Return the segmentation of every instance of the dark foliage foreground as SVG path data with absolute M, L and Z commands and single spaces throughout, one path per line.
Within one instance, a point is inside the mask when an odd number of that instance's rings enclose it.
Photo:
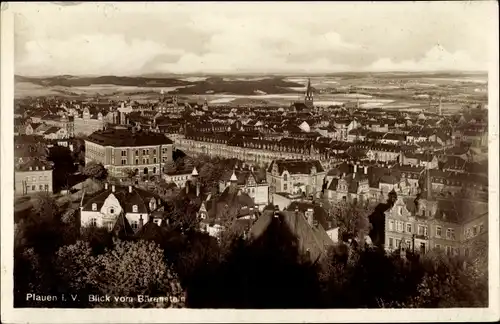
M 14 291 L 15 307 L 181 307 L 204 308 L 370 308 L 393 307 L 486 307 L 488 298 L 487 274 L 484 267 L 478 268 L 475 262 L 445 256 L 438 253 L 431 253 L 422 257 L 390 255 L 376 249 L 357 249 L 341 245 L 331 250 L 323 260 L 312 263 L 298 253 L 297 240 L 286 229 L 272 224 L 260 238 L 252 241 L 244 240 L 235 234 L 227 233 L 219 243 L 207 235 L 193 230 L 184 231 L 174 228 L 158 227 L 153 224 L 134 238 L 120 237 L 101 229 L 91 228 L 81 232 L 75 226 L 74 215 L 61 214 L 56 204 L 48 197 L 40 197 L 34 205 L 31 217 L 16 224 L 15 242 Z M 52 295 L 59 297 L 55 302 L 27 300 L 27 294 Z M 96 303 L 89 295 L 111 296 L 111 301 Z M 139 300 L 137 296 L 168 297 L 164 299 Z

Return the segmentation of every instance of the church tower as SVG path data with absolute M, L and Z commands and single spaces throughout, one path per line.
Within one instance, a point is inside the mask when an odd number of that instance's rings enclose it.
M 307 86 L 304 100 L 304 104 L 310 109 L 314 108 L 314 105 L 313 92 L 311 88 L 310 78 L 309 80 L 308 78 L 308 82 Z

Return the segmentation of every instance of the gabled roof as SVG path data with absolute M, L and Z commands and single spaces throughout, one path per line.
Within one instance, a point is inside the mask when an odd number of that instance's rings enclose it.
M 115 192 L 112 191 L 112 187 L 110 185 L 109 188 L 105 189 L 89 200 L 83 205 L 83 211 L 92 211 L 92 204 L 96 203 L 98 211 L 100 209 L 107 198 L 112 194 L 116 197 L 125 213 L 129 213 L 133 212 L 133 206 L 137 205 L 137 213 L 151 213 L 152 211 L 149 205 L 150 201 L 154 198 L 156 202 L 156 208 L 161 205 L 161 198 L 155 194 L 139 188 L 132 187 L 132 192 L 129 192 L 129 188 L 125 186 L 115 186 Z

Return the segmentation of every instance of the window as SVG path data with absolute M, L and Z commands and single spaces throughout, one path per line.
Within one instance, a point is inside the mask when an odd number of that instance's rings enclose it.
M 400 248 L 401 242 L 401 240 L 397 239 L 395 240 L 396 248 Z
M 285 183 L 283 189 L 284 187 L 285 192 L 287 189 L 287 184 Z
M 450 246 L 446 246 L 446 254 L 449 256 L 453 255 L 452 254 L 452 248 Z
M 137 159 L 135 159 L 135 163 L 136 165 L 139 164 L 139 160 Z
M 136 230 L 138 227 L 138 222 L 136 221 L 132 221 L 131 224 L 132 229 Z
M 411 248 L 411 241 L 410 240 L 406 240 L 405 244 L 406 242 L 406 248 L 409 249 Z
M 156 149 L 153 149 L 153 155 L 156 155 Z
M 36 186 L 34 185 L 32 185 L 32 191 L 36 190 Z
M 442 235 L 442 228 L 440 226 L 436 226 L 436 237 L 441 237 Z
M 398 220 L 397 225 L 397 231 L 399 232 L 403 232 L 404 230 L 404 224 L 403 222 L 399 222 Z
M 406 223 L 406 232 L 408 233 L 412 233 L 412 225 L 408 223 L 407 225 Z
M 126 162 L 128 161 L 124 160 L 121 160 L 121 165 L 126 165 Z
M 424 235 L 424 226 L 420 225 L 418 225 L 418 235 Z
M 47 183 L 45 186 L 45 190 L 49 190 L 49 186 Z
M 454 229 L 450 228 L 448 228 L 446 232 L 446 238 L 449 239 L 455 239 L 455 236 Z
M 420 251 L 423 255 L 426 251 L 426 247 L 425 243 L 421 242 L 420 245 Z
M 156 164 L 157 162 L 157 158 L 155 158 L 157 157 L 153 158 L 153 163 Z
M 97 209 L 97 205 L 98 204 L 94 203 L 92 205 L 92 211 L 96 211 Z
M 138 156 L 139 154 L 139 150 L 135 150 L 135 155 Z
M 473 236 L 476 236 L 478 233 L 478 227 L 477 226 L 473 226 Z
M 389 220 L 389 231 L 394 231 L 394 220 Z
M 115 212 L 115 211 L 114 207 L 110 207 L 108 211 L 109 211 L 110 214 L 114 214 Z
M 392 250 L 393 246 L 393 238 L 389 238 L 389 248 L 391 248 Z
M 440 250 L 441 249 L 441 245 L 440 244 L 436 244 L 435 247 L 436 249 Z
M 90 222 L 91 226 L 97 226 L 97 219 L 95 218 L 91 218 Z
M 39 189 L 40 191 L 43 190 L 43 185 L 39 185 Z
M 484 224 L 481 223 L 479 226 L 479 233 L 483 233 L 484 231 Z
M 127 151 L 122 151 L 121 154 L 121 156 L 125 157 L 126 155 L 127 157 Z
M 42 176 L 39 176 L 39 180 L 41 181 L 42 180 Z
M 149 155 L 149 149 L 146 149 L 146 155 Z
M 137 213 L 138 211 L 138 206 L 137 205 L 133 205 L 133 209 L 132 207 L 134 213 Z
M 146 150 L 144 148 L 143 151 L 142 155 L 146 155 Z

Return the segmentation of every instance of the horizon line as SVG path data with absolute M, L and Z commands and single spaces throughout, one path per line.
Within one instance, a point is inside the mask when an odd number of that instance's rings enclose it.
M 232 72 L 188 72 L 184 73 L 164 72 L 153 72 L 138 74 L 78 74 L 61 74 L 33 75 L 13 74 L 16 76 L 30 78 L 42 78 L 65 77 L 71 76 L 72 77 L 137 77 L 153 77 L 154 75 L 189 76 L 247 76 L 252 75 L 267 76 L 320 76 L 346 74 L 386 74 L 395 73 L 418 74 L 456 73 L 469 73 L 488 74 L 489 70 L 436 70 L 428 71 L 424 70 L 406 71 L 401 70 L 381 71 L 361 71 L 319 72 L 250 72 L 230 73 Z

